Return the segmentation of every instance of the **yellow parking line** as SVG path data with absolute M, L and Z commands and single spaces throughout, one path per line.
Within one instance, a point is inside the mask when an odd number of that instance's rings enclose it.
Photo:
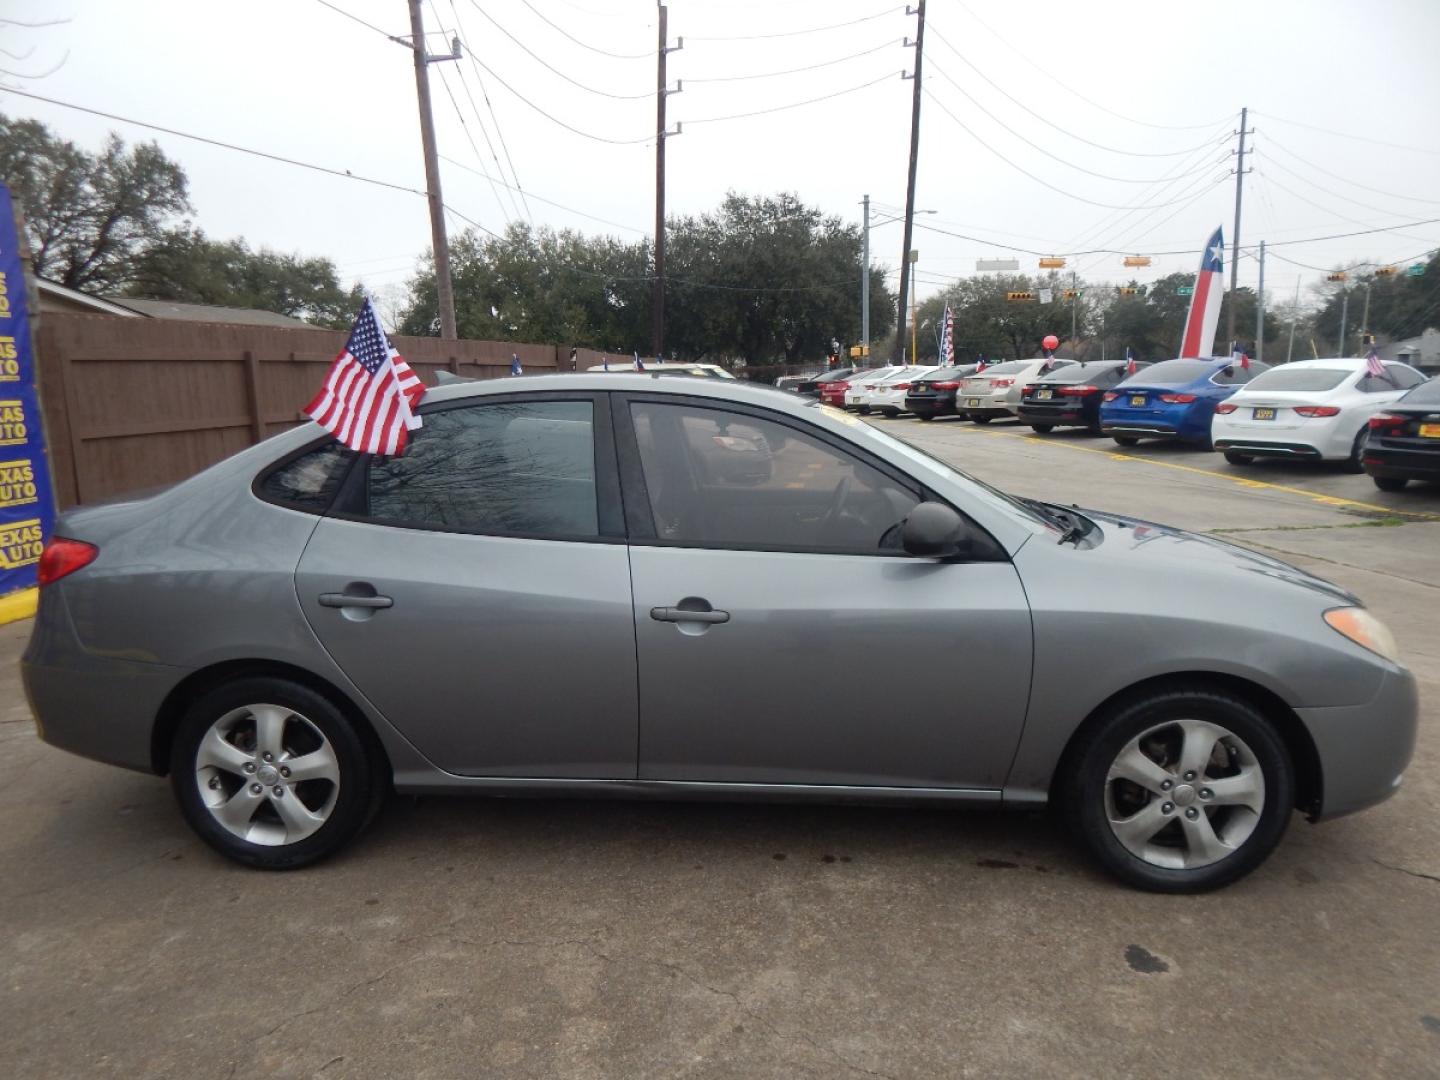
M 1202 475 L 1252 489 L 1262 489 L 1298 495 L 1328 506 L 1357 508 L 1390 516 L 1429 521 L 1440 521 L 1440 514 L 1382 506 L 1346 498 L 1318 493 L 1295 487 L 1244 477 L 1237 477 L 1197 467 L 1057 441 L 1035 433 L 1023 434 L 1017 432 L 970 426 L 969 430 L 974 433 L 1023 439 L 1045 445 L 1105 456 L 1113 460 L 1134 462 Z

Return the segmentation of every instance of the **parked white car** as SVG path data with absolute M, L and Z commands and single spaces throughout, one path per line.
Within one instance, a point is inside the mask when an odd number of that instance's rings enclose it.
M 1073 364 L 1071 359 L 1042 357 L 1027 360 L 1004 362 L 986 369 L 962 380 L 956 396 L 956 411 L 962 418 L 983 424 L 999 417 L 1017 416 L 1023 388 L 1040 375 L 1043 369 L 1048 371 Z
M 1383 362 L 1384 376 L 1367 374 L 1364 358 L 1330 358 L 1295 362 L 1278 366 L 1257 376 L 1216 408 L 1211 430 L 1213 445 L 1233 465 L 1249 465 L 1256 456 L 1345 461 L 1353 472 L 1362 472 L 1361 461 L 1370 418 L 1427 378 L 1420 371 L 1400 362 Z
M 913 381 L 938 369 L 932 366 L 911 366 L 898 368 L 870 393 L 868 403 L 871 411 L 893 418 L 905 412 L 905 398 Z
M 849 411 L 859 411 L 863 416 L 871 411 L 869 398 L 872 392 L 891 375 L 904 370 L 901 366 L 889 365 L 866 373 L 862 376 L 850 382 L 845 394 L 845 408 Z

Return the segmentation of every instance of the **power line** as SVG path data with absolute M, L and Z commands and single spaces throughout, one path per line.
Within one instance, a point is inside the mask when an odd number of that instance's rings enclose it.
M 326 0 L 316 0 L 320 5 L 329 9 L 383 36 L 389 40 L 405 43 L 402 37 L 394 35 L 356 15 Z
M 504 168 L 501 164 L 488 129 L 484 122 L 464 74 L 464 67 L 457 64 L 456 72 L 472 112 L 479 126 L 497 172 L 501 175 L 501 183 L 505 188 L 511 207 L 515 212 L 516 217 L 521 216 L 520 205 L 516 201 L 515 194 L 518 189 L 518 179 L 516 186 L 504 182 Z M 524 216 L 530 220 L 528 202 L 524 206 Z M 495 179 L 485 174 L 493 188 Z M 510 216 L 502 210 L 502 216 Z M 497 203 L 501 202 L 496 192 Z
M 490 75 L 513 95 L 530 108 L 555 124 L 573 133 L 594 141 L 611 145 L 634 145 L 648 142 L 655 136 L 647 135 L 632 139 L 616 139 L 593 134 L 559 119 L 532 102 L 513 87 L 491 68 L 476 57 L 473 51 L 467 50 L 476 66 Z
M 789 75 L 824 68 L 872 54 L 900 43 L 891 40 L 867 49 L 834 59 L 805 66 L 775 71 L 728 76 L 696 78 L 687 77 L 684 82 L 699 84 L 756 80 Z
M 1255 112 L 1259 115 L 1278 122 L 1323 133 L 1330 135 L 1402 150 L 1433 155 L 1440 155 L 1440 150 L 1396 143 L 1348 133 L 1288 119 L 1272 114 Z
M 1058 193 L 1087 204 L 1114 210 L 1126 210 L 1149 209 L 1172 205 L 1176 203 L 1146 204 L 1135 206 L 1104 203 L 1077 195 L 1053 184 L 1030 172 L 1003 155 L 981 139 L 938 98 L 930 90 L 924 90 L 925 95 L 931 99 L 939 108 L 978 143 L 1008 165 L 1045 187 Z
M 1221 121 L 1215 120 L 1207 123 L 1188 125 L 1176 125 L 1158 124 L 1136 119 L 1117 112 L 1087 97 L 1059 79 L 1049 69 L 1035 61 L 1029 54 L 1013 45 L 1002 35 L 987 24 L 968 7 L 964 3 L 957 0 L 957 5 L 963 10 L 979 25 L 1027 63 L 1066 91 L 1095 108 L 1117 118 L 1137 125 L 1160 130 L 1200 130 L 1212 128 Z
M 772 107 L 737 114 L 684 120 L 683 123 L 693 125 L 734 120 L 758 116 L 797 108 L 825 101 L 856 92 L 895 78 L 894 74 L 887 74 L 864 83 L 817 97 Z
M 1108 181 L 1145 185 L 1149 185 L 1166 178 L 1142 178 L 1120 177 L 1099 173 L 1069 161 L 1063 158 L 1021 134 L 1006 124 L 992 113 L 943 70 L 936 67 L 935 71 L 978 109 L 1004 130 L 1027 145 L 1063 165 L 1091 176 Z M 1202 164 L 1192 172 L 1204 171 L 1209 166 Z M 1209 145 L 1219 145 L 1217 140 Z M 1181 176 L 1190 175 L 1182 172 Z
M 617 228 L 645 235 L 648 231 L 633 226 L 603 218 L 532 193 L 529 197 L 572 214 Z M 508 189 L 513 187 L 504 181 L 493 177 L 481 170 L 464 164 L 441 153 L 441 159 L 461 169 L 483 177 Z
M 1267 152 L 1261 155 L 1267 162 L 1287 174 L 1332 197 L 1370 211 L 1384 215 L 1392 215 L 1400 211 L 1384 208 L 1379 208 L 1330 189 L 1318 183 L 1289 167 Z
M 496 20 L 478 4 L 477 0 L 469 0 L 471 6 L 529 56 L 548 70 L 573 86 L 595 95 L 616 100 L 634 100 L 652 97 L 652 92 L 647 90 L 638 94 L 617 94 L 589 86 L 573 78 L 547 61 L 532 50 Z
M 10 87 L 0 86 L 0 93 L 8 93 L 44 102 L 56 106 L 211 145 L 310 170 L 426 197 L 425 191 L 404 185 L 356 174 L 350 171 L 323 166 L 143 121 Z
M 933 31 L 940 42 L 990 86 L 1018 107 L 1055 130 L 1082 143 L 1107 152 L 1125 156 L 1149 158 L 1184 157 L 1200 149 L 1208 148 L 1215 140 L 1187 150 L 1160 152 L 1139 152 L 1110 147 L 1083 137 L 1058 124 L 1026 105 L 985 74 L 981 69 L 965 56 L 938 31 Z
M 449 1 L 455 19 L 457 31 L 461 38 L 464 48 L 474 67 L 475 78 L 487 107 L 493 125 L 510 170 L 510 174 L 523 206 L 527 220 L 533 221 L 525 191 L 520 183 L 504 134 L 485 87 L 483 79 L 473 51 L 468 42 L 463 22 L 453 0 Z M 493 145 L 490 145 L 492 156 L 495 160 L 497 169 L 503 178 L 504 171 L 494 153 Z M 461 79 L 468 95 L 468 85 L 464 80 L 462 72 Z M 489 144 L 488 130 L 486 133 L 487 145 Z M 477 119 L 479 114 L 476 108 Z
M 562 27 L 553 22 L 528 0 L 520 0 L 529 9 L 540 19 L 567 39 L 576 44 L 595 53 L 617 59 L 649 59 L 653 57 L 653 51 L 647 51 L 639 53 L 619 53 L 599 48 L 571 34 Z
M 442 84 L 456 114 L 466 138 L 470 145 L 477 161 L 483 160 L 467 124 L 463 113 L 445 75 L 443 67 L 437 69 L 440 75 Z M 500 208 L 502 218 L 508 219 L 509 215 L 492 180 L 490 186 L 498 207 Z
M 1393 198 L 1419 202 L 1440 206 L 1440 200 L 1430 199 L 1386 191 L 1368 186 L 1331 172 L 1302 157 L 1267 133 L 1267 146 L 1273 146 L 1279 149 L 1285 154 L 1327 176 L 1361 189 Z
M 1269 184 L 1273 184 L 1280 190 L 1293 197 L 1342 221 L 1354 224 L 1364 224 L 1364 223 L 1316 202 L 1282 184 L 1262 169 L 1258 174 Z M 1414 237 L 1392 228 L 1376 230 L 1390 233 L 1419 242 L 1424 242 L 1422 238 Z M 1396 223 L 1404 227 L 1425 223 L 1420 221 L 1407 221 Z
M 690 40 L 718 42 L 775 39 L 805 35 L 857 25 L 894 14 L 903 9 L 892 6 L 874 14 L 843 22 L 797 30 L 758 34 L 714 36 L 692 36 Z

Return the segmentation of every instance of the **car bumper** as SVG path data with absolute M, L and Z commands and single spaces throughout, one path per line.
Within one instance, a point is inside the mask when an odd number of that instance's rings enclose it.
M 1175 427 L 1154 421 L 1107 421 L 1102 418 L 1101 427 L 1105 434 L 1146 438 L 1177 439 L 1181 437 L 1180 432 Z
M 1306 443 L 1294 442 L 1267 441 L 1245 438 L 1223 437 L 1213 439 L 1214 449 L 1218 451 L 1230 451 L 1247 455 L 1296 459 L 1320 459 L 1324 456 L 1319 448 Z
M 945 403 L 935 399 L 926 399 L 906 398 L 904 409 L 918 416 L 935 416 L 952 414 L 955 410 L 953 403 Z
M 1422 451 L 1382 448 L 1373 446 L 1366 447 L 1363 459 L 1364 471 L 1373 476 L 1440 481 L 1440 451 Z
M 1236 419 L 1233 415 L 1217 415 L 1212 422 L 1211 432 L 1214 449 L 1264 456 L 1337 460 L 1344 460 L 1350 456 L 1359 426 L 1358 420 L 1352 428 L 1348 416 L 1344 427 L 1337 423 L 1338 418 L 1320 418 L 1290 423 Z
M 1081 406 L 1071 409 L 1041 408 L 1032 408 L 1023 404 L 1019 407 L 1018 416 L 1022 423 L 1058 426 L 1089 426 L 1092 422 Z
M 1295 710 L 1314 742 L 1320 768 L 1322 789 L 1319 810 L 1313 816 L 1315 820 L 1328 819 L 1361 810 L 1385 800 L 1397 791 L 1415 748 L 1418 715 L 1418 699 L 1415 679 L 1409 671 L 1396 665 L 1388 670 L 1374 699 L 1362 705 L 1337 707 L 1301 708 Z
M 179 668 L 134 659 L 100 656 L 83 649 L 75 633 L 58 586 L 41 590 L 41 599 L 31 639 L 20 665 L 23 686 L 42 739 L 56 747 L 91 759 L 146 772 L 156 771 L 151 747 L 155 722 L 165 698 L 187 673 Z

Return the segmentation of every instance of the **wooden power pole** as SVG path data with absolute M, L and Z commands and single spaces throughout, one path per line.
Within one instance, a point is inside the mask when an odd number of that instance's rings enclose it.
M 654 261 L 654 279 L 652 287 L 652 351 L 657 360 L 662 355 L 664 343 L 665 203 L 665 172 L 666 106 L 667 6 L 658 2 L 657 90 L 656 163 Z
M 921 83 L 925 18 L 925 0 L 918 0 L 915 8 L 906 7 L 906 14 L 917 14 L 917 36 L 914 43 L 915 53 L 912 116 L 907 191 L 904 222 L 897 321 L 897 345 L 902 351 L 905 347 L 907 290 L 912 289 L 910 252 L 912 248 L 921 100 Z M 915 363 L 915 357 L 910 356 L 908 362 Z
M 420 0 L 408 0 L 412 34 L 411 44 L 413 53 L 432 237 L 441 338 L 457 339 L 457 331 L 448 242 L 428 79 L 428 64 L 434 60 L 455 60 L 458 48 L 451 55 L 431 57 L 427 54 Z

